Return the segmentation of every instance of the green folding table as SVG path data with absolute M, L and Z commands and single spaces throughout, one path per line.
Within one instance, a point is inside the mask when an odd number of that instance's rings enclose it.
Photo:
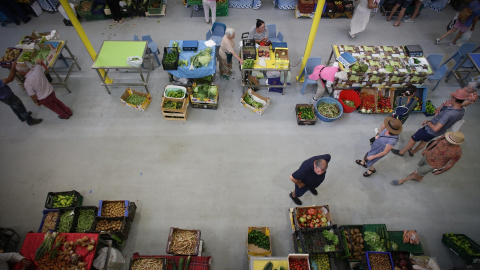
M 147 57 L 150 61 L 146 78 L 144 76 L 142 70 L 142 66 L 136 67 L 128 65 L 127 60 L 128 57 L 139 56 L 145 61 L 146 57 L 148 41 L 104 41 L 102 45 L 95 61 L 91 67 L 96 70 L 102 82 L 102 84 L 106 89 L 109 94 L 110 94 L 109 86 L 117 86 L 121 85 L 128 86 L 144 86 L 148 93 L 148 83 L 149 77 L 153 63 L 153 57 Z M 111 69 L 120 70 L 118 69 L 127 70 L 135 70 L 140 74 L 141 82 L 114 82 L 108 83 L 105 81 L 110 70 Z M 105 69 L 105 75 L 101 76 L 100 69 Z M 122 80 L 129 80 L 126 78 L 122 78 Z

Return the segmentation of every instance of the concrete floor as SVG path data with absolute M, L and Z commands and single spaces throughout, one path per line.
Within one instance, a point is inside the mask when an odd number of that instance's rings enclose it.
M 129 199 L 139 206 L 129 239 L 122 250 L 127 262 L 135 251 L 147 255 L 165 254 L 169 227 L 200 229 L 205 243 L 205 255 L 213 257 L 212 269 L 247 269 L 246 238 L 248 226 L 269 226 L 272 230 L 273 256 L 285 256 L 293 252 L 288 215 L 288 209 L 295 206 L 288 196 L 293 186 L 288 177 L 306 159 L 314 155 L 329 153 L 332 157 L 325 182 L 320 186 L 318 197 L 308 193 L 301 198 L 305 205 L 329 205 L 336 224 L 386 224 L 389 230 L 417 229 L 426 254 L 435 257 L 443 270 L 464 263 L 440 242 L 443 233 L 463 233 L 479 243 L 480 201 L 478 176 L 480 149 L 477 137 L 480 131 L 479 108 L 477 104 L 470 106 L 465 116 L 466 123 L 462 129 L 466 136 L 462 158 L 450 172 L 437 176 L 428 175 L 423 182 L 394 187 L 389 182 L 414 171 L 420 156 L 401 158 L 390 154 L 376 165 L 378 172 L 370 178 L 362 177 L 364 170 L 353 162 L 369 149 L 368 141 L 385 116 L 377 115 L 347 114 L 332 123 L 319 122 L 314 126 L 297 126 L 294 113 L 294 104 L 311 102 L 315 87 L 309 86 L 304 96 L 300 94 L 301 84 L 293 82 L 284 95 L 261 90 L 260 94 L 271 98 L 271 105 L 262 116 L 251 113 L 238 102 L 242 93 L 237 66 L 230 82 L 217 78 L 221 94 L 219 109 L 215 111 L 189 108 L 188 122 L 165 121 L 159 108 L 163 89 L 168 83 L 167 74 L 161 67 L 154 70 L 149 85 L 153 100 L 145 113 L 121 106 L 120 97 L 126 88 L 114 88 L 109 96 L 102 86 L 85 48 L 73 28 L 64 26 L 61 14 L 44 13 L 29 23 L 18 26 L 10 24 L 2 29 L 1 50 L 14 45 L 33 30 L 47 31 L 55 28 L 79 60 L 82 70 L 73 72 L 68 84 L 72 90 L 70 94 L 63 88 L 55 88 L 57 96 L 74 111 L 74 116 L 69 120 L 62 120 L 45 107 L 36 107 L 24 91 L 14 82 L 10 85 L 34 116 L 45 120 L 40 125 L 32 127 L 20 122 L 6 105 L 0 105 L 1 183 L 0 226 L 14 228 L 23 238 L 28 231 L 36 231 L 41 220 L 46 195 L 50 191 L 78 190 L 84 197 L 83 205 L 98 205 L 99 200 Z M 322 19 L 311 56 L 320 56 L 326 61 L 334 44 L 391 45 L 420 44 L 426 54 L 440 53 L 449 58 L 458 48 L 449 46 L 452 36 L 436 47 L 433 40 L 445 32 L 445 27 L 455 12 L 449 4 L 441 13 L 425 9 L 413 23 L 394 28 L 380 13 L 373 17 L 367 29 L 353 40 L 347 35 L 350 19 Z M 191 8 L 186 8 L 179 1 L 168 3 L 167 17 L 127 19 L 122 25 L 109 21 L 83 22 L 82 26 L 97 52 L 104 40 L 131 40 L 133 35 L 150 34 L 160 47 L 167 46 L 170 39 L 204 39 L 208 27 L 201 16 L 190 18 Z M 274 10 L 272 2 L 265 1 L 259 10 L 229 9 L 229 17 L 221 17 L 217 20 L 237 29 L 237 43 L 241 33 L 249 30 L 260 17 L 269 24 L 275 23 L 289 44 L 292 77 L 298 74 L 312 19 L 294 19 L 293 11 Z M 442 82 L 434 93 L 429 92 L 428 97 L 437 106 L 449 97 L 448 93 L 460 87 L 452 78 L 448 83 Z M 425 118 L 423 114 L 413 114 L 406 124 L 398 145 L 403 147 Z M 477 31 L 470 41 L 479 44 L 480 38 Z M 0 73 L 3 79 L 9 72 L 1 68 Z M 124 73 L 113 73 L 112 78 L 119 78 Z

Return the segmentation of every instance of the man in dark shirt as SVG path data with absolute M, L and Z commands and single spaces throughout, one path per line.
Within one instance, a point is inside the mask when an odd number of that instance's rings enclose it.
M 0 101 L 10 106 L 12 110 L 22 122 L 27 121 L 27 124 L 31 126 L 38 124 L 43 121 L 41 119 L 35 119 L 31 117 L 31 112 L 27 112 L 26 108 L 20 99 L 13 93 L 11 89 L 7 84 L 14 80 L 16 67 L 16 62 L 13 62 L 10 73 L 8 77 L 0 80 Z
M 315 156 L 306 160 L 301 164 L 300 168 L 296 171 L 290 176 L 290 180 L 295 184 L 294 190 L 289 194 L 290 198 L 298 205 L 302 204 L 301 200 L 297 197 L 301 197 L 306 191 L 310 190 L 315 196 L 319 193 L 315 189 L 324 181 L 328 164 L 331 158 L 330 154 L 321 155 Z

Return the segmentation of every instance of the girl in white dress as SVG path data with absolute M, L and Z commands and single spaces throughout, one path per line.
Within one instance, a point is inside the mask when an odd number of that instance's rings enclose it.
M 377 1 L 373 0 L 360 0 L 360 2 L 357 6 L 354 12 L 353 18 L 351 20 L 349 33 L 352 38 L 353 39 L 357 33 L 364 31 L 369 21 L 369 19 L 371 15 L 371 9 L 374 9 L 378 7 Z

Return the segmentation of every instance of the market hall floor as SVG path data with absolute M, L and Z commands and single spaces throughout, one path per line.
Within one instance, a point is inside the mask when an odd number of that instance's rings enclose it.
M 31 127 L 19 121 L 7 106 L 0 105 L 0 146 L 1 196 L 0 226 L 13 228 L 24 238 L 27 231 L 36 231 L 40 223 L 47 193 L 51 191 L 78 190 L 84 197 L 83 205 L 98 205 L 99 200 L 132 200 L 138 205 L 137 214 L 127 242 L 121 249 L 128 262 L 134 252 L 147 255 L 164 254 L 170 227 L 199 229 L 205 244 L 205 255 L 213 256 L 212 270 L 247 269 L 246 238 L 248 226 L 269 226 L 272 231 L 273 256 L 286 256 L 293 251 L 288 209 L 295 206 L 288 196 L 293 186 L 288 176 L 297 169 L 303 160 L 315 155 L 328 153 L 332 155 L 325 181 L 318 190 L 318 197 L 308 193 L 301 197 L 304 205 L 329 205 L 336 224 L 386 224 L 389 230 L 417 229 L 426 255 L 435 256 L 443 270 L 464 263 L 440 242 L 443 233 L 463 233 L 480 244 L 480 202 L 478 177 L 480 110 L 478 103 L 468 107 L 462 129 L 466 139 L 461 160 L 447 173 L 437 176 L 428 175 L 422 183 L 410 182 L 401 186 L 391 186 L 391 180 L 402 178 L 416 168 L 419 156 L 402 158 L 390 154 L 376 165 L 377 173 L 368 179 L 362 176 L 364 169 L 354 161 L 369 150 L 369 140 L 385 115 L 346 114 L 332 123 L 319 122 L 314 126 L 297 126 L 294 113 L 295 104 L 311 102 L 316 87 L 308 85 L 305 96 L 300 94 L 301 84 L 293 80 L 285 95 L 261 90 L 260 94 L 271 98 L 271 104 L 262 116 L 251 113 L 239 103 L 242 93 L 237 62 L 234 58 L 234 72 L 229 81 L 221 80 L 217 74 L 215 82 L 219 84 L 220 99 L 218 110 L 189 109 L 188 120 L 184 122 L 163 120 L 160 108 L 163 89 L 169 83 L 167 73 L 159 66 L 153 71 L 149 85 L 153 100 L 145 112 L 139 112 L 121 105 L 120 98 L 126 88 L 116 86 L 109 95 L 101 85 L 97 73 L 91 69 L 92 61 L 73 28 L 64 26 L 62 14 L 45 12 L 39 17 L 33 17 L 30 23 L 18 26 L 11 24 L 1 28 L 0 50 L 15 45 L 24 36 L 35 30 L 46 31 L 56 29 L 79 60 L 82 71 L 73 71 L 68 83 L 72 93 L 61 87 L 55 87 L 57 97 L 73 110 L 74 116 L 68 120 L 58 119 L 55 114 L 43 107 L 37 107 L 15 82 L 9 84 L 34 116 L 44 120 L 41 124 Z M 436 46 L 434 42 L 442 33 L 455 12 L 449 4 L 439 13 L 425 8 L 415 22 L 396 27 L 379 13 L 372 18 L 366 30 L 352 40 L 348 34 L 350 19 L 321 19 L 311 56 L 320 56 L 325 62 L 330 54 L 332 44 L 386 45 L 420 44 L 426 54 L 439 53 L 446 59 L 458 49 L 448 45 L 453 36 Z M 203 40 L 210 25 L 205 24 L 202 11 L 196 11 L 190 19 L 191 10 L 178 2 L 167 3 L 167 17 L 126 19 L 121 25 L 106 21 L 83 22 L 82 26 L 97 52 L 104 40 L 132 40 L 134 34 L 140 36 L 150 34 L 161 50 L 172 40 Z M 259 17 L 283 33 L 288 44 L 293 78 L 298 74 L 312 19 L 294 19 L 294 12 L 275 9 L 270 1 L 265 1 L 259 10 L 229 9 L 229 17 L 217 17 L 217 21 L 235 29 L 237 47 L 242 32 L 247 32 Z M 434 93 L 428 92 L 428 98 L 436 105 L 443 103 L 458 86 L 453 77 L 448 83 L 442 82 Z M 403 146 L 426 118 L 423 114 L 413 114 L 407 122 L 398 145 Z M 469 42 L 480 44 L 478 28 Z M 114 79 L 133 75 L 113 71 Z M 8 70 L 0 69 L 0 75 L 6 78 Z M 425 85 L 431 88 L 435 83 L 430 82 Z

